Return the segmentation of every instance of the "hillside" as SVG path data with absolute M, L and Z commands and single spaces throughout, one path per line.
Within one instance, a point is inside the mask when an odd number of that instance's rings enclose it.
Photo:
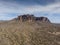
M 13 20 L 2 22 L 0 24 L 0 45 L 60 45 L 60 27 L 56 26 L 55 25 L 51 23 L 47 23 L 38 21 L 37 22 L 35 21 L 31 22 L 30 20 L 30 22 L 26 21 L 22 22 L 21 21 L 17 19 L 13 19 Z M 25 17 L 24 19 L 26 19 Z

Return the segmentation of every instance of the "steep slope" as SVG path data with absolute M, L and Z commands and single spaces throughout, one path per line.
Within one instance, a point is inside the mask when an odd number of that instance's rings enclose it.
M 0 45 L 60 45 L 59 43 L 60 41 L 60 37 L 59 39 L 60 36 L 58 35 L 53 34 L 53 32 L 60 32 L 58 28 L 59 27 L 52 26 L 54 25 L 47 23 L 49 24 L 45 23 L 40 23 L 36 22 L 38 23 L 32 22 L 28 22 L 30 23 L 26 22 L 20 23 L 20 21 L 11 21 L 7 22 L 5 24 L 5 22 L 2 24 L 0 24 Z
M 0 45 L 60 45 L 60 34 L 58 34 L 56 35 L 57 32 L 60 32 L 60 28 L 55 26 L 50 23 L 34 22 L 22 22 L 14 20 L 13 22 L 13 20 L 11 21 L 4 22 L 0 24 Z

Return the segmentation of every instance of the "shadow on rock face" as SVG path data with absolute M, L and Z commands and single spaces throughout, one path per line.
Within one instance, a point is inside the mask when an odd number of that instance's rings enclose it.
M 36 21 L 45 22 L 50 22 L 48 18 L 46 17 L 36 17 L 35 19 Z
M 45 22 L 50 23 L 50 20 L 46 17 L 35 17 L 34 15 L 26 14 L 24 15 L 22 15 L 18 16 L 17 20 L 20 20 L 22 22 L 29 21 L 30 22 L 34 21 L 37 22 L 37 21 L 41 22 Z

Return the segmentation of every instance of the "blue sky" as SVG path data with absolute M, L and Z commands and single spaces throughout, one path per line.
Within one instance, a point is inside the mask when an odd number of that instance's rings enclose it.
M 51 22 L 56 23 L 60 23 L 60 0 L 0 0 L 0 20 L 10 20 L 18 16 L 18 15 L 27 14 L 34 14 L 36 16 L 44 16 L 49 18 Z

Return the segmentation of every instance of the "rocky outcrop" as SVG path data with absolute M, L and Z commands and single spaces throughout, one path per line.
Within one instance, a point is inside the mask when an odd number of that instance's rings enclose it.
M 50 22 L 48 18 L 46 17 L 36 17 L 33 15 L 28 14 L 24 15 L 21 15 L 17 17 L 19 18 L 16 18 L 22 22 L 27 21 L 31 22 L 34 21 L 38 22 L 36 21 L 45 22 Z
M 34 15 L 32 15 L 26 14 L 28 15 L 24 15 L 18 16 L 18 20 L 22 21 L 22 22 L 26 21 L 30 21 L 29 22 L 34 20 Z
M 48 18 L 46 17 L 36 17 L 35 19 L 36 21 L 45 22 L 50 22 Z

